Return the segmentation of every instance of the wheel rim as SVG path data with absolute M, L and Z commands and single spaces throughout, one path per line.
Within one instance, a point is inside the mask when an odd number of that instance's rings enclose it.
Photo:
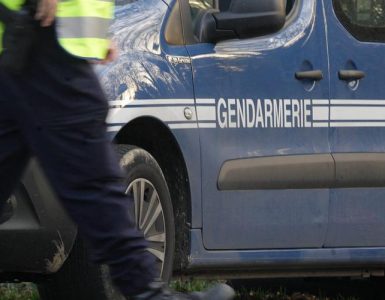
M 157 190 L 151 182 L 143 178 L 139 178 L 132 181 L 125 192 L 132 197 L 134 201 L 133 215 L 137 229 L 138 229 L 144 233 L 144 237 L 148 242 L 149 246 L 146 250 L 149 252 L 155 257 L 160 276 L 162 277 L 166 250 L 166 228 L 163 208 Z

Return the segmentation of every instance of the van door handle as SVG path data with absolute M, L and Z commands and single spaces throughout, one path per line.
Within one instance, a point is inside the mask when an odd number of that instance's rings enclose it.
M 338 72 L 338 76 L 340 80 L 349 81 L 359 80 L 365 77 L 366 76 L 365 72 L 358 70 L 341 70 Z
M 323 79 L 323 74 L 321 70 L 313 70 L 309 71 L 300 71 L 295 73 L 295 78 L 299 80 L 308 80 L 319 81 Z

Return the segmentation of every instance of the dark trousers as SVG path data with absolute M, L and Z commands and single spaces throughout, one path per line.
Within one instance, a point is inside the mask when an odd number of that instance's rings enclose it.
M 146 251 L 146 244 L 141 233 L 137 231 L 128 213 L 129 200 L 124 192 L 125 188 L 122 184 L 122 176 L 117 160 L 106 135 L 105 120 L 108 108 L 106 99 L 91 66 L 86 62 L 67 54 L 57 43 L 53 28 L 39 29 L 39 40 L 33 52 L 30 64 L 22 76 L 16 76 L 0 71 L 0 200 L 4 202 L 10 195 L 18 182 L 27 162 L 32 155 L 37 157 L 58 196 L 71 217 L 78 226 L 80 234 L 90 246 L 93 260 L 98 263 L 108 264 L 114 281 L 124 294 L 131 295 L 143 290 L 154 277 L 152 256 Z

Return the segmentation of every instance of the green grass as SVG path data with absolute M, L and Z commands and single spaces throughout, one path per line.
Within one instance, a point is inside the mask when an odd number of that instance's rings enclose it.
M 297 293 L 290 295 L 287 294 L 284 288 L 272 291 L 261 289 L 257 289 L 250 291 L 243 290 L 238 292 L 236 300 L 361 300 L 358 298 L 339 296 L 335 298 L 328 298 L 321 295 L 312 295 Z M 38 293 L 35 284 L 25 283 L 20 283 L 18 284 L 0 284 L 0 300 L 39 300 Z M 189 280 L 180 279 L 172 282 L 171 287 L 181 292 L 201 291 L 207 289 L 219 281 Z
M 291 295 L 287 294 L 284 288 L 279 288 L 281 289 L 272 291 L 263 289 L 245 290 L 238 291 L 237 294 L 236 300 L 360 300 L 359 298 L 339 296 L 335 298 L 322 297 L 322 295 L 312 295 L 300 293 L 295 293 Z M 210 287 L 219 281 L 188 280 L 181 279 L 174 281 L 171 285 L 171 287 L 181 292 L 201 291 Z
M 0 300 L 39 300 L 39 296 L 36 288 L 35 285 L 28 283 L 11 284 L 7 284 L 3 283 L 5 284 L 0 284 Z

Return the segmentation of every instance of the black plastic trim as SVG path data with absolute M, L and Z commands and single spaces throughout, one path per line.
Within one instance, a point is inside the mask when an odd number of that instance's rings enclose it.
M 14 214 L 10 220 L 0 225 L 0 273 L 23 272 L 38 274 L 49 274 L 57 272 L 64 263 L 71 251 L 77 234 L 77 229 L 61 205 L 38 164 L 36 160 L 32 160 L 25 173 L 22 182 L 22 186 L 15 194 L 17 203 L 17 207 Z
M 341 70 L 338 72 L 338 76 L 340 80 L 348 81 L 352 81 L 359 80 L 365 77 L 366 76 L 365 72 L 358 70 Z
M 335 187 L 385 187 L 385 153 L 332 153 L 336 164 L 336 176 Z
M 283 156 L 263 157 L 231 160 L 224 163 L 220 171 L 218 181 L 218 190 L 243 190 L 266 189 L 290 189 L 313 188 L 326 188 L 332 185 L 334 178 L 334 160 L 330 154 L 316 154 L 314 155 L 297 155 Z
M 284 156 L 262 157 L 232 160 L 225 162 L 221 168 L 218 179 L 218 190 L 244 190 L 267 189 L 301 189 L 334 188 L 375 187 L 385 187 L 385 153 L 333 153 L 330 154 L 294 155 Z
M 323 74 L 322 70 L 313 70 L 309 71 L 299 71 L 295 73 L 295 78 L 299 80 L 308 80 L 319 81 L 323 79 Z

